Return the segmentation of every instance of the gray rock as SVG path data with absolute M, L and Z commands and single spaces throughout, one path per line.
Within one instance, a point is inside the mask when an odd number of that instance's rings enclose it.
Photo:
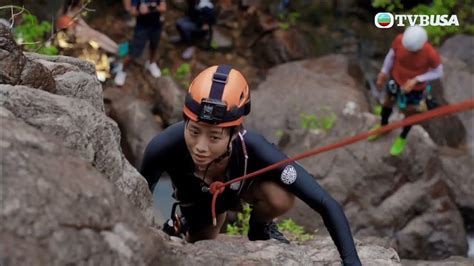
M 305 58 L 309 56 L 311 52 L 309 41 L 306 38 L 302 33 L 295 29 L 291 29 L 287 30 L 277 29 L 259 39 L 255 45 L 256 53 L 260 59 L 261 56 L 271 65 L 275 65 Z
M 456 58 L 464 62 L 469 66 L 468 70 L 472 73 L 474 70 L 474 36 L 470 35 L 457 34 L 450 38 L 446 40 L 440 48 L 440 52 L 446 57 L 451 59 Z
M 0 85 L 0 105 L 22 120 L 48 134 L 56 136 L 63 141 L 64 145 L 76 155 L 93 165 L 97 170 L 118 186 L 138 209 L 142 210 L 145 216 L 151 224 L 153 218 L 153 214 L 151 195 L 145 180 L 130 164 L 124 157 L 120 148 L 120 132 L 116 124 L 102 112 L 98 112 L 91 104 L 86 101 L 52 94 L 20 86 Z
M 402 260 L 402 265 L 407 266 L 470 266 L 474 265 L 474 259 L 472 258 L 461 257 L 457 256 L 454 256 L 447 259 L 440 261 L 433 261 L 411 260 Z
M 164 262 L 168 248 L 163 238 L 147 226 L 144 218 L 115 187 L 86 161 L 74 155 L 57 140 L 14 117 L 0 117 L 0 124 L 10 130 L 1 130 L 0 150 L 2 161 L 1 195 L 0 222 L 0 261 L 2 265 L 157 265 Z
M 213 27 L 213 30 L 211 43 L 211 47 L 215 49 L 229 49 L 233 47 L 233 42 L 231 37 L 226 34 L 223 30 L 217 27 Z
M 258 88 L 252 92 L 252 111 L 246 120 L 246 126 L 257 129 L 271 141 L 276 143 L 281 139 L 275 135 L 280 130 L 301 128 L 302 114 L 323 116 L 333 113 L 339 117 L 344 111 L 357 113 L 369 110 L 362 92 L 363 87 L 359 84 L 344 70 L 348 70 L 350 63 L 348 57 L 337 55 L 330 55 L 324 57 L 283 64 L 270 69 L 267 74 L 266 80 L 260 84 Z
M 446 54 L 443 53 L 443 57 L 442 59 L 444 70 L 444 75 L 442 79 L 442 83 L 444 88 L 442 92 L 443 96 L 447 101 L 449 103 L 457 103 L 474 98 L 474 77 L 472 74 L 472 65 L 470 68 L 463 62 L 454 57 L 450 57 Z M 462 113 L 458 113 L 455 117 L 461 121 L 467 133 L 465 137 L 469 151 L 474 155 L 474 111 L 470 110 Z
M 62 72 L 70 71 L 70 69 L 77 71 L 77 67 L 81 71 L 93 76 L 96 76 L 96 72 L 95 67 L 92 63 L 84 60 L 72 57 L 59 55 L 55 56 L 51 56 L 38 54 L 34 53 L 25 53 L 26 56 L 31 60 L 39 61 L 38 60 L 50 62 L 55 63 L 54 64 L 47 65 L 53 69 L 49 69 L 54 73 L 55 71 Z
M 275 241 L 258 241 L 250 242 L 240 237 L 231 237 L 223 235 L 219 236 L 220 241 L 210 240 L 197 242 L 193 245 L 186 245 L 184 249 L 180 248 L 182 244 L 174 242 L 171 245 L 178 247 L 172 249 L 173 265 L 227 265 L 340 265 L 340 260 L 339 255 L 331 239 L 327 237 L 323 237 L 297 245 L 293 244 L 288 245 L 279 243 Z M 400 260 L 396 252 L 392 249 L 388 249 L 378 246 L 357 242 L 357 249 L 363 265 L 400 265 Z
M 159 125 L 155 122 L 155 118 L 152 114 L 150 105 L 142 100 L 138 99 L 132 95 L 126 93 L 119 89 L 113 88 L 109 88 L 104 93 L 105 99 L 110 100 L 110 112 L 109 116 L 117 122 L 121 132 L 123 149 L 126 156 L 135 168 L 140 169 L 144 152 L 147 145 L 152 138 L 161 131 L 161 125 Z
M 182 120 L 182 113 L 185 96 L 185 91 L 179 87 L 179 85 L 170 77 L 161 77 L 150 81 L 153 86 L 154 90 L 154 95 L 153 112 L 159 114 L 163 120 L 165 124 L 172 124 Z

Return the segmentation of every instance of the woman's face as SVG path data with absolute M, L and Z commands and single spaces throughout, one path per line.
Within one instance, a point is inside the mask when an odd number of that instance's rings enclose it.
M 196 122 L 189 120 L 185 128 L 185 140 L 187 147 L 196 166 L 200 167 L 204 167 L 211 163 L 214 160 L 226 152 L 229 141 L 229 130 L 215 126 Z

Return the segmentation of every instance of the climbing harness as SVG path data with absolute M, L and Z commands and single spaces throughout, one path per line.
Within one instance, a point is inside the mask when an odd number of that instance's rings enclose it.
M 187 230 L 187 222 L 184 216 L 181 215 L 175 212 L 178 206 L 181 206 L 182 203 L 178 201 L 173 204 L 171 212 L 171 218 L 167 220 L 163 226 L 162 230 L 169 235 L 178 237 L 183 238 L 185 237 Z

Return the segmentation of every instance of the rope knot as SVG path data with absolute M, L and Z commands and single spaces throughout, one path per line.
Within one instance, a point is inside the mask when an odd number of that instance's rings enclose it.
M 213 194 L 220 194 L 224 192 L 225 188 L 225 187 L 224 183 L 219 181 L 214 181 L 216 182 L 211 183 L 209 189 L 210 193 Z

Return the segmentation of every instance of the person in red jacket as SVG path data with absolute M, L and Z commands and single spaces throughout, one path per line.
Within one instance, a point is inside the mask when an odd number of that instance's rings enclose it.
M 406 117 L 426 109 L 425 97 L 431 88 L 427 82 L 441 78 L 443 74 L 443 69 L 439 55 L 435 48 L 428 42 L 427 32 L 420 26 L 412 26 L 407 28 L 403 34 L 399 34 L 393 42 L 391 48 L 385 58 L 382 69 L 378 75 L 376 83 L 378 90 L 382 90 L 386 83 L 386 94 L 382 109 L 381 122 L 372 129 L 374 130 L 387 124 L 392 111 L 393 106 L 396 102 Z M 396 156 L 400 155 L 404 151 L 406 144 L 406 138 L 412 126 L 406 126 L 399 137 L 395 141 L 392 146 L 390 151 L 391 155 Z M 372 135 L 368 140 L 374 140 L 378 138 L 378 135 Z

